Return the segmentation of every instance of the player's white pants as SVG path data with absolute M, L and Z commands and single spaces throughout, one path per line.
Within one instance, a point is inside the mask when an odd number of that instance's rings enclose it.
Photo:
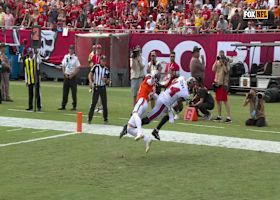
M 159 97 L 156 102 L 156 103 L 155 107 L 150 111 L 152 112 L 149 112 L 147 116 L 149 119 L 151 121 L 158 118 L 162 116 L 163 113 L 167 113 L 168 109 L 166 105 L 164 104 L 163 103 Z
M 148 103 L 144 98 L 140 98 L 135 105 L 133 111 L 132 115 L 128 122 L 128 127 L 130 127 L 136 129 L 136 135 L 142 133 L 141 126 L 141 119 L 144 114 L 148 108 Z M 128 129 L 128 133 L 130 133 L 129 131 Z M 135 136 L 132 134 L 131 134 L 131 135 Z
M 128 125 L 127 131 L 129 134 L 135 137 L 137 136 L 138 132 L 137 133 L 137 128 L 136 128 L 129 126 Z M 144 139 L 144 144 L 150 140 L 151 140 L 151 137 L 149 135 L 143 134 L 144 136 L 143 141 Z

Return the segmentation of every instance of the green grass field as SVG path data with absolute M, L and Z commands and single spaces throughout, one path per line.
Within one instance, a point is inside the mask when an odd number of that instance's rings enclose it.
M 275 154 L 205 146 L 190 145 L 167 142 L 154 142 L 151 151 L 146 155 L 143 151 L 143 144 L 137 143 L 130 138 L 119 139 L 115 137 L 86 134 L 76 135 L 15 145 L 0 148 L 0 200 L 36 200 L 40 199 L 55 200 L 120 199 L 184 199 L 218 200 L 223 199 L 238 200 L 242 199 L 263 200 L 280 200 L 280 176 L 279 172 L 280 160 L 280 154 Z M 202 121 L 187 123 L 182 120 L 176 121 L 176 124 L 168 124 L 163 129 L 205 134 L 257 139 L 276 141 L 280 141 L 280 126 L 278 122 L 280 104 L 266 104 L 266 111 L 269 127 L 259 129 L 244 127 L 244 122 L 249 115 L 248 107 L 243 109 L 242 105 L 244 96 L 230 96 L 233 119 L 233 124 L 227 124 Z M 62 121 L 76 121 L 75 112 L 70 111 L 71 105 L 71 97 L 69 96 L 68 110 L 61 112 L 57 110 L 61 103 L 62 83 L 42 82 L 43 113 L 23 112 L 27 105 L 27 89 L 22 82 L 11 82 L 11 95 L 15 102 L 11 103 L 4 103 L 0 105 L 0 116 L 9 116 L 21 118 L 57 120 Z M 132 99 L 128 88 L 108 88 L 109 108 L 109 124 L 122 125 L 126 122 L 132 107 Z M 0 121 L 0 144 L 15 142 L 66 133 L 59 131 L 51 131 L 39 132 L 35 129 L 20 129 L 2 126 Z M 78 110 L 87 113 L 91 100 L 91 96 L 86 86 L 79 86 L 78 93 Z M 102 116 L 98 113 L 93 123 L 102 123 Z M 157 123 L 153 123 L 147 127 L 153 128 Z M 206 126 L 217 126 L 211 128 Z

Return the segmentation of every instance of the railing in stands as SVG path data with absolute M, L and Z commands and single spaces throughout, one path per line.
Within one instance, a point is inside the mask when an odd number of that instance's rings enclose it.
M 214 29 L 204 30 L 200 30 L 199 31 L 200 27 L 190 26 L 184 26 L 179 28 L 168 30 L 164 30 L 148 31 L 144 29 L 119 29 L 101 28 L 97 27 L 93 28 L 80 28 L 64 27 L 61 29 L 54 29 L 50 27 L 42 27 L 43 30 L 52 30 L 60 32 L 65 28 L 68 28 L 68 31 L 92 32 L 99 33 L 138 33 L 153 34 L 157 33 L 161 34 L 165 33 L 166 34 L 212 34 L 216 33 L 216 34 L 220 33 L 227 34 L 235 33 L 236 34 L 240 33 L 245 33 L 245 30 L 231 30 L 229 29 L 225 31 L 218 31 Z M 0 26 L 0 29 L 5 30 L 17 29 L 18 30 L 28 30 L 32 27 L 13 26 L 6 27 L 4 26 Z M 255 29 L 256 34 L 257 33 L 279 33 L 280 29 Z

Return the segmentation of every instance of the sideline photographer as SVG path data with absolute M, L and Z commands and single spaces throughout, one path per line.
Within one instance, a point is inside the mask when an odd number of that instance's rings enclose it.
M 213 120 L 216 121 L 221 121 L 222 119 L 222 103 L 223 101 L 226 109 L 227 116 L 224 122 L 228 123 L 232 122 L 231 118 L 230 105 L 229 107 L 228 97 L 229 77 L 229 66 L 230 60 L 225 55 L 224 51 L 221 50 L 212 68 L 212 71 L 215 72 L 215 79 L 213 85 L 213 89 L 216 95 L 216 99 L 218 112 L 218 116 Z
M 250 112 L 251 118 L 248 119 L 245 124 L 247 125 L 245 126 L 253 126 L 262 127 L 267 125 L 266 123 L 264 111 L 264 98 L 263 100 L 264 94 L 259 92 L 257 93 L 255 89 L 251 89 L 249 93 L 246 94 L 246 96 L 243 107 L 249 104 L 250 104 Z

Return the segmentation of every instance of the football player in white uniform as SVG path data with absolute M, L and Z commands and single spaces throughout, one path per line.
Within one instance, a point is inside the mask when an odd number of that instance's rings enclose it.
M 147 117 L 146 117 L 142 119 L 142 123 L 143 125 L 148 124 L 153 120 L 162 116 L 162 115 L 167 113 L 168 115 L 164 117 L 164 122 L 165 121 L 162 125 L 166 122 L 165 120 L 166 120 L 172 123 L 174 122 L 174 114 L 172 111 L 172 107 L 176 107 L 176 110 L 181 109 L 182 109 L 182 102 L 187 100 L 189 97 L 189 91 L 187 83 L 187 81 L 184 77 L 180 76 L 179 78 L 173 80 L 173 81 L 169 87 L 163 92 L 161 92 L 158 98 L 155 106 L 150 113 L 148 113 Z M 156 139 L 160 139 L 158 134 L 153 134 Z

